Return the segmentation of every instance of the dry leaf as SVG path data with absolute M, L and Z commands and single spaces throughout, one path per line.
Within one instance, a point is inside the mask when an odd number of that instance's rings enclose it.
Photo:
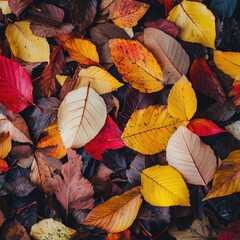
M 240 140 L 240 120 L 237 121 L 231 124 L 226 126 L 225 129 L 230 133 L 236 138 L 239 140 Z
M 0 156 L 1 158 L 5 158 L 9 153 L 10 152 L 12 147 L 11 138 L 9 134 L 9 132 L 3 132 L 1 133 L 0 134 Z

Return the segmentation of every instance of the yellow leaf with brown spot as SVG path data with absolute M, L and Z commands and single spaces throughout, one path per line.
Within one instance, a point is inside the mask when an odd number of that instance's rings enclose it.
M 187 78 L 183 75 L 181 79 L 173 86 L 168 97 L 168 110 L 171 116 L 177 119 L 182 119 L 180 120 L 186 121 L 190 120 L 195 113 L 197 109 L 197 100 L 196 95 L 190 83 Z
M 99 62 L 99 58 L 98 53 L 96 47 L 93 43 L 88 40 L 84 40 L 79 38 L 71 38 L 73 39 L 69 39 L 63 43 L 63 45 L 64 49 L 68 51 L 69 55 L 75 60 L 81 64 L 89 66 L 93 65 L 97 65 Z
M 48 155 L 52 156 L 58 159 L 60 159 L 66 155 L 66 149 L 63 142 L 58 128 L 57 121 L 55 121 L 55 122 L 44 130 L 48 132 L 48 135 L 44 137 L 38 142 L 36 147 L 38 148 L 53 147 L 54 147 L 53 149 L 48 152 Z
M 154 57 L 142 44 L 137 41 L 118 39 L 111 39 L 109 42 L 109 46 L 114 63 L 118 69 L 119 72 L 122 76 L 123 80 L 130 83 L 132 87 L 137 89 L 142 92 L 148 93 L 160 91 L 163 87 L 162 83 L 163 79 L 161 68 Z
M 135 26 L 136 25 L 137 25 L 139 19 L 141 19 L 146 12 L 148 10 L 149 6 L 148 4 L 136 1 L 130 0 L 121 0 L 116 6 L 113 13 L 112 20 L 115 24 L 121 28 L 130 28 Z
M 11 150 L 12 146 L 11 142 L 11 138 L 9 134 L 9 132 L 4 132 L 0 133 L 0 157 L 3 158 L 4 158 L 8 155 Z
M 82 224 L 87 225 L 98 227 L 103 229 L 108 232 L 120 232 L 125 230 L 131 226 L 137 215 L 140 207 L 142 203 L 142 200 L 140 191 L 141 187 L 138 186 L 130 190 L 119 196 L 116 196 L 111 198 L 102 204 L 99 205 L 92 210 Z
M 180 28 L 180 32 L 178 37 L 184 41 L 199 43 L 207 47 L 215 48 L 216 29 L 215 24 L 215 18 L 212 12 L 203 4 L 199 2 L 183 1 L 176 6 L 171 10 L 167 19 L 173 22 Z

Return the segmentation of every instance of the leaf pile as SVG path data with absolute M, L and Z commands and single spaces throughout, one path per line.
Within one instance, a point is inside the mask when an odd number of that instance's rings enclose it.
M 35 239 L 39 240 L 102 239 L 238 239 L 240 224 L 240 46 L 240 5 L 238 1 L 207 0 L 195 1 L 151 0 L 73 0 L 63 1 L 9 0 L 0 2 L 0 203 L 0 239 L 7 240 L 18 239 L 22 240 Z

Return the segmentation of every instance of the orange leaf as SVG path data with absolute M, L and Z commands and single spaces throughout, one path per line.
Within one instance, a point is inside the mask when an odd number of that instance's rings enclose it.
M 227 132 L 227 131 L 222 129 L 219 127 L 213 122 L 209 120 L 205 119 L 195 119 L 191 121 L 190 122 L 187 126 L 187 128 L 193 132 L 195 134 L 199 136 L 209 136 L 214 135 L 220 133 Z
M 66 49 L 72 58 L 81 64 L 88 65 L 86 66 L 97 65 L 99 62 L 99 58 L 96 47 L 93 43 L 87 40 L 85 40 L 77 38 L 72 38 L 74 39 L 69 39 L 65 42 L 63 44 L 64 49 Z
M 118 233 L 109 233 L 107 236 L 106 240 L 124 240 L 122 239 L 127 240 L 131 240 L 131 233 L 127 228 L 126 230 Z
M 54 122 L 54 123 L 45 129 L 48 133 L 48 135 L 44 137 L 38 142 L 36 147 L 39 148 L 51 147 L 55 146 L 55 148 L 49 151 L 48 154 L 49 155 L 54 157 L 58 159 L 60 159 L 66 155 L 66 149 L 62 141 L 62 139 L 60 133 L 58 129 L 57 122 Z
M 138 89 L 139 91 L 148 93 L 160 91 L 163 87 L 162 83 L 163 79 L 161 68 L 154 57 L 142 44 L 137 41 L 118 39 L 111 39 L 109 42 L 109 46 L 114 63 L 118 69 L 119 72 L 122 76 L 124 81 L 129 82 L 132 86 L 134 88 Z
M 112 21 L 118 26 L 121 28 L 130 28 L 135 26 L 140 18 L 142 18 L 144 14 L 145 14 L 149 7 L 149 5 L 141 2 L 130 0 L 121 0 L 117 5 L 114 10 L 113 15 Z
M 8 169 L 8 164 L 7 163 L 4 159 L 0 157 L 0 174 L 1 174 L 8 171 L 9 167 Z

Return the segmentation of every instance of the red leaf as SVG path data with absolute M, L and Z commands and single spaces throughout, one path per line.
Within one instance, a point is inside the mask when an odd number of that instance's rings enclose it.
M 218 240 L 228 240 L 233 239 L 231 240 L 237 239 L 235 240 L 240 239 L 240 220 L 236 221 L 228 225 L 228 226 L 225 230 L 220 232 L 218 238 Z
M 198 118 L 200 119 L 195 119 L 190 121 L 190 122 L 187 126 L 187 128 L 193 132 L 195 134 L 199 136 L 209 136 L 214 135 L 220 133 L 227 132 L 227 131 L 222 129 L 219 127 L 213 122 L 209 120 L 205 119 L 202 119 Z
M 165 13 L 167 17 L 169 13 L 173 8 L 174 6 L 173 0 L 165 0 Z
M 121 148 L 125 146 L 123 142 L 120 137 L 122 133 L 117 124 L 113 121 L 109 115 L 108 114 L 106 122 L 104 126 L 97 136 L 87 144 L 84 146 L 84 150 L 91 155 L 94 159 L 99 160 L 103 159 L 102 158 L 101 154 L 105 151 L 109 149 L 115 150 Z
M 0 156 L 0 174 L 1 174 L 8 171 L 9 170 L 7 162 L 2 158 Z
M 0 87 L 1 91 L 0 98 L 0 102 L 6 106 L 9 109 L 15 112 L 19 112 L 28 107 L 29 106 L 33 105 L 32 88 L 32 83 L 30 77 L 28 73 L 21 65 L 14 61 L 0 55 Z
M 193 87 L 194 88 L 198 90 L 202 93 L 216 100 L 221 103 L 224 103 L 226 99 L 226 96 L 224 91 L 216 75 L 210 68 L 204 59 L 195 59 L 190 69 L 190 77 Z
M 145 28 L 146 27 L 150 27 L 158 29 L 163 31 L 167 34 L 175 38 L 176 38 L 179 33 L 179 27 L 176 26 L 175 23 L 172 22 L 166 19 L 159 18 L 159 19 L 152 21 L 148 21 L 144 23 Z
M 52 52 L 50 58 L 50 62 L 48 66 L 42 72 L 39 80 L 35 81 L 34 86 L 34 93 L 36 90 L 36 95 L 43 97 L 49 97 L 53 94 L 57 92 L 57 88 L 58 84 L 55 78 L 56 74 L 61 74 L 63 70 L 62 70 L 65 65 L 64 55 L 61 46 L 59 46 Z
M 229 96 L 234 96 L 233 101 L 237 106 L 240 106 L 240 80 L 234 80 L 233 84 L 233 88 L 229 94 Z

